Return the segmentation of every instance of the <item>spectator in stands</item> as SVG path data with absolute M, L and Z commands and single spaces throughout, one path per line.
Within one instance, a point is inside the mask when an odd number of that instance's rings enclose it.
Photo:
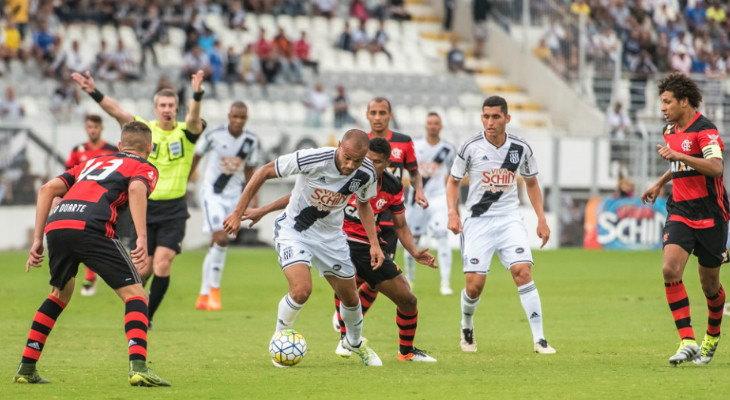
M 7 71 L 10 71 L 10 62 L 13 60 L 21 60 L 24 64 L 28 56 L 27 52 L 22 48 L 22 39 L 20 31 L 19 31 L 15 22 L 12 17 L 8 17 L 5 21 L 4 38 L 4 42 L 0 46 L 0 56 L 5 62 Z
M 246 12 L 241 1 L 233 0 L 229 2 L 228 17 L 228 28 L 234 30 L 242 30 L 246 31 L 247 29 L 245 24 Z
M 220 41 L 216 40 L 214 43 L 213 48 L 208 54 L 211 71 L 211 79 L 210 79 L 213 97 L 217 97 L 217 84 L 223 81 L 224 75 L 224 70 L 226 62 L 226 53 L 222 50 Z
M 624 41 L 623 48 L 623 63 L 624 67 L 629 67 L 639 59 L 640 54 L 641 50 L 641 46 L 640 42 L 641 34 L 640 28 L 634 27 L 630 32 L 628 38 Z
M 305 4 L 309 1 L 305 0 L 281 0 L 279 5 L 275 9 L 275 14 L 279 14 L 282 13 L 293 17 L 302 15 L 306 15 L 306 11 Z
M 344 85 L 337 85 L 337 96 L 333 99 L 334 121 L 334 127 L 338 129 L 342 127 L 347 124 L 355 123 L 356 122 L 349 112 L 349 108 L 350 102 L 349 98 L 346 94 Z
M 669 49 L 672 54 L 677 52 L 679 47 L 683 47 L 685 52 L 690 56 L 694 56 L 694 48 L 693 44 L 691 40 L 684 30 L 679 30 L 674 38 L 670 38 L 670 42 Z
M 31 204 L 35 203 L 37 196 L 37 191 L 46 180 L 45 177 L 33 174 L 30 169 L 30 163 L 26 160 L 21 161 L 21 173 L 20 178 L 13 182 L 12 192 L 14 200 L 14 204 Z
M 267 83 L 275 83 L 277 75 L 279 74 L 281 68 L 278 59 L 278 55 L 274 46 L 274 44 L 266 39 L 266 32 L 264 28 L 261 28 L 259 32 L 259 37 L 254 44 L 254 50 L 259 61 L 260 65 L 260 69 Z
M 690 74 L 692 66 L 692 60 L 691 56 L 687 52 L 686 46 L 680 45 L 671 57 L 670 66 L 673 71 L 678 71 L 686 75 Z
M 384 26 L 384 21 L 379 19 L 378 28 L 373 37 L 370 47 L 371 52 L 374 54 L 380 52 L 384 53 L 388 58 L 388 59 L 392 61 L 392 56 L 385 47 L 388 41 L 388 35 L 385 31 Z
M 218 40 L 216 35 L 209 27 L 205 26 L 202 33 L 198 39 L 198 43 L 206 54 L 211 55 L 211 52 L 213 52 L 215 46 L 215 42 Z
M 55 41 L 55 36 L 50 31 L 48 25 L 48 21 L 46 18 L 42 18 L 39 22 L 38 27 L 33 34 L 33 45 L 32 49 L 33 55 L 37 63 L 43 68 L 53 62 L 52 48 Z
M 311 58 L 310 51 L 311 47 L 307 40 L 306 31 L 302 31 L 299 39 L 293 44 L 294 52 L 295 62 L 299 62 L 304 66 L 311 67 L 315 75 L 318 75 L 318 61 L 316 61 Z
M 353 38 L 353 34 L 351 33 L 350 28 L 349 22 L 345 22 L 344 30 L 338 37 L 335 47 L 342 50 L 354 52 L 355 50 Z
M 117 50 L 112 54 L 112 58 L 114 65 L 114 67 L 119 74 L 119 80 L 123 81 L 138 80 L 139 78 L 139 70 L 137 65 L 129 51 L 126 49 L 124 41 L 120 38 L 117 41 Z
M 361 20 L 367 20 L 370 16 L 368 13 L 367 8 L 363 0 L 351 0 L 350 7 L 349 16 L 356 19 Z
M 630 20 L 631 14 L 629 8 L 624 0 L 616 0 L 609 9 L 609 13 L 613 18 L 614 28 L 617 32 L 618 36 L 622 37 L 624 32 L 630 29 Z
M 548 46 L 551 49 L 552 57 L 556 57 L 559 53 L 561 48 L 561 42 L 565 39 L 566 35 L 565 29 L 562 26 L 557 18 L 558 17 L 551 17 L 548 25 L 544 34 L 545 39 Z
M 452 30 L 453 15 L 456 5 L 456 0 L 443 0 L 444 7 L 443 30 L 449 32 Z
M 631 126 L 632 125 L 628 115 L 624 109 L 621 102 L 616 102 L 612 110 L 608 116 L 608 120 L 610 128 L 611 139 L 622 140 L 629 137 Z
M 538 59 L 544 63 L 549 65 L 551 58 L 551 50 L 547 45 L 544 37 L 539 41 L 537 46 L 533 50 L 533 55 Z
M 667 2 L 661 2 L 654 10 L 652 18 L 654 23 L 659 31 L 665 30 L 670 23 L 677 21 L 678 15 L 676 10 L 668 5 Z
M 240 68 L 240 73 L 244 83 L 249 84 L 255 83 L 257 82 L 261 84 L 265 94 L 266 92 L 266 79 L 261 68 L 261 63 L 256 54 L 253 44 L 249 44 L 245 48 L 241 57 Z
M 184 57 L 184 61 L 182 73 L 182 78 L 184 79 L 191 76 L 200 70 L 204 71 L 206 81 L 210 82 L 212 77 L 212 70 L 209 56 L 205 53 L 199 45 L 195 45 Z
M 4 169 L 0 167 L 0 205 L 5 204 L 13 204 L 12 182 L 6 175 Z
M 5 15 L 14 21 L 20 35 L 21 41 L 25 38 L 27 27 L 29 20 L 29 12 L 30 0 L 5 0 Z
M 242 78 L 240 73 L 241 55 L 236 52 L 233 46 L 229 46 L 225 56 L 224 75 L 224 80 L 228 87 L 229 97 L 234 97 L 234 83 L 241 82 Z
M 309 93 L 302 102 L 307 109 L 306 125 L 310 127 L 318 128 L 322 126 L 321 120 L 324 113 L 329 106 L 331 101 L 328 95 L 323 92 L 323 87 L 321 83 L 317 83 L 314 90 L 309 92 Z
M 162 37 L 164 28 L 159 13 L 158 7 L 153 3 L 148 7 L 145 17 L 140 20 L 136 27 L 136 32 L 141 49 L 140 69 L 143 74 L 145 73 L 147 52 L 151 52 L 154 68 L 159 66 L 157 55 L 153 46 L 160 41 Z
M 472 14 L 474 25 L 474 57 L 478 59 L 483 57 L 484 45 L 487 39 L 487 18 L 490 12 L 491 8 L 490 2 L 487 0 L 473 0 Z
M 616 61 L 616 51 L 618 47 L 618 38 L 616 32 L 610 26 L 605 26 L 600 34 L 596 38 L 599 57 L 599 60 L 612 60 Z M 548 42 L 549 47 L 553 50 L 553 46 Z M 553 56 L 556 54 L 553 51 Z
M 387 0 L 388 4 L 386 14 L 390 16 L 390 18 L 400 21 L 411 20 L 411 14 L 407 11 L 405 7 L 404 0 Z M 485 2 L 488 0 L 474 0 L 475 3 L 480 2 Z
M 287 82 L 292 83 L 302 83 L 301 63 L 294 63 L 294 54 L 293 45 L 287 36 L 283 28 L 280 27 L 277 34 L 272 41 L 278 55 L 278 60 L 281 69 L 282 75 Z
M 70 71 L 59 79 L 58 85 L 55 89 L 51 97 L 50 105 L 50 109 L 57 121 L 69 121 L 73 110 L 80 102 L 80 94 L 77 87 L 70 77 Z
M 354 52 L 365 49 L 370 49 L 371 41 L 366 28 L 366 20 L 362 19 L 359 22 L 358 28 L 352 33 L 352 41 Z
M 727 68 L 727 64 L 725 60 L 715 51 L 710 57 L 710 61 L 707 66 L 706 73 L 707 76 L 713 78 L 728 78 Z
M 17 122 L 23 119 L 25 115 L 25 111 L 21 103 L 16 99 L 14 89 L 12 86 L 7 86 L 5 97 L 0 102 L 0 120 L 7 122 Z
M 707 0 L 708 6 L 706 10 L 706 16 L 708 21 L 711 21 L 719 25 L 723 24 L 727 19 L 726 11 L 724 7 L 716 0 Z
M 697 28 L 704 26 L 707 16 L 706 3 L 703 1 L 695 1 L 693 2 L 687 2 L 687 5 L 684 11 L 686 23 L 690 27 L 690 31 L 694 33 Z
M 586 0 L 573 0 L 570 9 L 571 13 L 577 16 L 583 15 L 583 16 L 587 17 L 590 15 L 591 7 L 587 4 Z
M 80 50 L 80 45 L 78 41 L 74 40 L 70 49 L 64 51 L 62 55 L 55 60 L 52 67 L 54 71 L 58 71 L 60 66 L 59 63 L 62 63 L 62 67 L 68 72 L 64 75 L 69 75 L 74 72 L 83 73 L 91 68 L 91 63 Z
M 669 64 L 670 56 L 669 45 L 669 41 L 666 32 L 660 32 L 654 48 L 653 60 L 658 70 L 659 71 L 664 72 L 669 71 L 670 67 Z
M 451 42 L 451 48 L 447 54 L 446 58 L 447 62 L 447 67 L 450 73 L 454 73 L 463 72 L 470 73 L 474 72 L 468 69 L 467 69 L 465 63 L 466 59 L 463 51 L 459 47 L 457 38 L 453 38 Z
M 310 0 L 313 8 L 314 14 L 319 16 L 323 16 L 329 19 L 334 16 L 335 9 L 337 5 L 337 0 Z

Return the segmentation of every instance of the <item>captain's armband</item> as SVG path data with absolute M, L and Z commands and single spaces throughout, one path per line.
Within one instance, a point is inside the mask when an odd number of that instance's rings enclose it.
M 712 158 L 716 158 L 723 159 L 722 152 L 722 151 L 719 145 L 715 144 L 710 144 L 706 146 L 702 149 L 703 158 L 707 159 Z

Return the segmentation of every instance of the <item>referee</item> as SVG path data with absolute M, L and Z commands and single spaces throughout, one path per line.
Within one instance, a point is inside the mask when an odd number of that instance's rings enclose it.
M 157 120 L 147 121 L 122 109 L 116 100 L 99 92 L 89 72 L 85 74 L 73 73 L 72 77 L 101 107 L 104 111 L 116 119 L 121 125 L 133 121 L 144 122 L 152 131 L 153 148 L 148 160 L 159 170 L 159 181 L 154 192 L 150 196 L 147 211 L 147 224 L 149 264 L 139 270 L 145 281 L 154 273 L 149 296 L 149 321 L 151 321 L 169 286 L 172 260 L 180 253 L 185 231 L 186 220 L 189 216 L 185 199 L 187 179 L 190 172 L 196 142 L 205 128 L 206 122 L 200 118 L 201 101 L 203 96 L 202 84 L 205 73 L 201 70 L 191 76 L 193 99 L 189 102 L 188 111 L 184 122 L 177 122 L 176 113 L 179 101 L 175 92 L 169 89 L 162 89 L 154 95 L 154 113 Z

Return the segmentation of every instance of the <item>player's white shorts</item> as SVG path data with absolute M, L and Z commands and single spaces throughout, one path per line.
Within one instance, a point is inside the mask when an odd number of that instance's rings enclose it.
M 313 264 L 321 276 L 330 275 L 345 279 L 355 278 L 355 269 L 350 257 L 350 252 L 345 232 L 340 230 L 341 235 L 336 234 L 324 240 L 320 238 L 309 238 L 307 234 L 299 232 L 282 224 L 286 218 L 284 213 L 275 219 L 274 234 L 274 239 L 279 262 L 282 270 L 292 265 L 299 263 L 307 264 L 311 268 Z
M 225 197 L 204 189 L 200 191 L 200 201 L 203 214 L 203 232 L 207 234 L 211 234 L 218 231 L 223 231 L 223 223 L 226 217 L 232 213 L 239 199 L 238 197 Z
M 432 199 L 428 198 L 429 206 L 425 210 L 416 204 L 408 205 L 405 212 L 406 221 L 411 231 L 414 236 L 423 236 L 428 233 L 432 238 L 438 239 L 448 236 L 448 231 L 447 227 L 448 219 L 448 210 L 445 196 L 439 196 Z
M 522 217 L 519 213 L 515 212 L 506 215 L 483 217 L 472 217 L 466 218 L 462 225 L 461 242 L 461 250 L 464 272 L 473 272 L 486 275 L 489 271 L 492 258 L 495 251 L 505 268 L 509 269 L 512 265 L 524 263 L 534 264 L 528 241 L 528 235 Z

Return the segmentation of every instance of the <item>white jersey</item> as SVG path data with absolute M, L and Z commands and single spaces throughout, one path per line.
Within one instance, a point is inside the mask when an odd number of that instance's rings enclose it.
M 446 195 L 446 179 L 456 156 L 456 148 L 451 144 L 441 139 L 436 145 L 432 145 L 424 138 L 414 139 L 414 147 L 418 163 L 419 173 L 422 177 L 424 194 L 428 200 Z
M 377 181 L 374 166 L 367 158 L 359 168 L 349 175 L 341 175 L 335 163 L 336 148 L 330 147 L 302 150 L 278 157 L 275 162 L 277 176 L 282 177 L 298 175 L 289 203 L 283 215 L 285 218 L 276 226 L 304 235 L 309 240 L 319 240 L 336 237 L 344 237 L 343 229 L 344 209 L 353 193 L 355 193 L 359 201 L 364 202 L 376 196 L 377 192 Z M 278 233 L 275 229 L 275 238 Z
M 245 128 L 241 136 L 235 137 L 229 133 L 228 125 L 223 125 L 205 133 L 196 144 L 195 153 L 202 156 L 210 152 L 210 156 L 206 166 L 202 190 L 209 193 L 214 193 L 226 197 L 240 196 L 245 182 L 245 178 L 243 168 L 244 164 L 248 166 L 256 166 L 259 160 L 259 140 L 255 134 Z
M 501 215 L 518 209 L 519 203 L 516 184 L 518 171 L 523 177 L 534 177 L 538 174 L 537 164 L 532 150 L 525 140 L 507 133 L 505 143 L 500 147 L 496 147 L 488 142 L 483 131 L 468 139 L 459 150 L 451 171 L 452 176 L 458 181 L 468 175 L 469 181 L 469 192 L 466 204 L 471 213 L 470 217 Z

